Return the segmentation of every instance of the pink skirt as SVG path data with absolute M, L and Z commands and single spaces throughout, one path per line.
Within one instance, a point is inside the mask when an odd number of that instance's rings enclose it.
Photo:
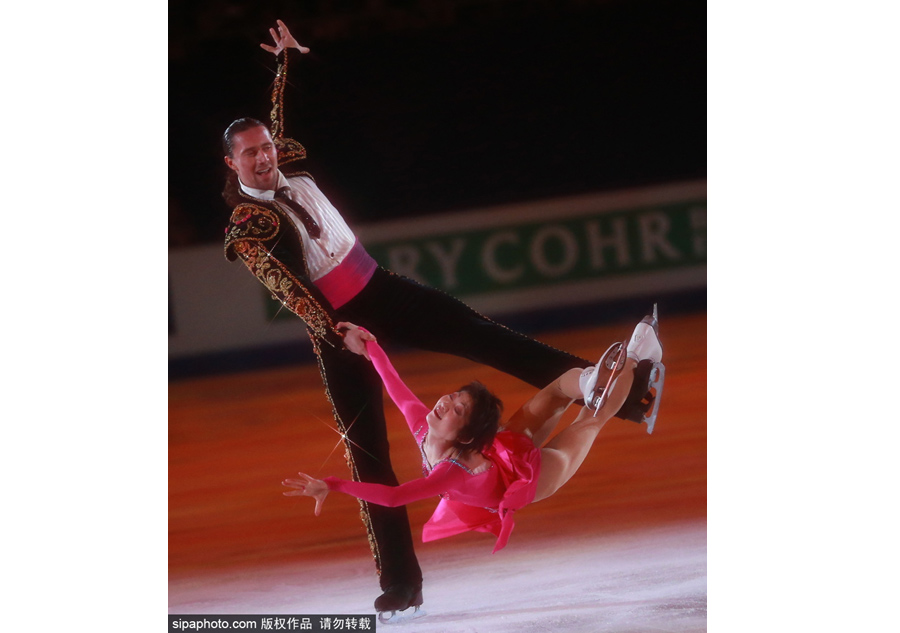
M 447 499 L 442 499 L 433 515 L 423 528 L 423 538 L 425 542 L 458 534 L 468 531 L 479 531 L 493 534 L 498 537 L 493 552 L 497 552 L 505 546 L 514 527 L 514 512 L 534 501 L 541 462 L 541 452 L 528 437 L 522 434 L 508 431 L 502 431 L 497 434 L 491 447 L 483 453 L 495 464 L 505 488 L 505 492 L 496 510 L 472 506 Z

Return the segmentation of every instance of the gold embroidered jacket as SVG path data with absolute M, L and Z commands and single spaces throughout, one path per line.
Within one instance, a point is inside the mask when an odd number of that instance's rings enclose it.
M 343 347 L 342 338 L 336 329 L 328 302 L 309 278 L 302 241 L 296 226 L 274 202 L 250 197 L 241 190 L 235 172 L 229 172 L 223 196 L 227 204 L 233 208 L 225 239 L 225 256 L 230 261 L 240 259 L 254 275 L 270 292 L 272 296 L 304 321 L 314 342 L 323 341 L 333 346 Z M 296 141 L 283 137 L 283 93 L 286 77 L 288 56 L 286 50 L 279 66 L 272 98 L 272 134 L 278 153 L 278 167 L 286 177 L 302 175 L 311 176 L 298 165 L 306 158 L 305 148 Z

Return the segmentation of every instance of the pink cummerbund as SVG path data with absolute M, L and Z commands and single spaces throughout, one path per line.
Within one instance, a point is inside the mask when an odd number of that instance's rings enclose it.
M 365 287 L 377 268 L 377 263 L 365 250 L 358 238 L 351 250 L 338 266 L 314 282 L 335 310 L 353 298 Z

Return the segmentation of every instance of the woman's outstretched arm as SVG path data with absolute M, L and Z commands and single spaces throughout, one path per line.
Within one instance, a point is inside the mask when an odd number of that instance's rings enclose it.
M 336 327 L 344 333 L 344 342 L 347 349 L 370 360 L 381 378 L 390 397 L 403 414 L 412 433 L 415 434 L 425 422 L 425 417 L 431 409 L 424 405 L 404 383 L 385 352 L 378 344 L 375 336 L 366 330 L 348 322 L 339 322 Z
M 285 479 L 282 484 L 293 489 L 282 494 L 286 496 L 308 496 L 316 499 L 315 515 L 319 516 L 324 499 L 330 491 L 342 492 L 366 501 L 389 507 L 396 507 L 456 490 L 461 490 L 472 477 L 458 466 L 445 462 L 436 466 L 429 476 L 394 486 L 379 484 L 350 481 L 334 477 L 327 477 L 322 480 L 315 479 L 301 472 L 300 479 Z

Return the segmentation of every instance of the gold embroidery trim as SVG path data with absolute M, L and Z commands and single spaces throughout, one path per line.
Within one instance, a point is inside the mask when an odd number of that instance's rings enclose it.
M 357 482 L 361 480 L 350 450 L 350 444 L 346 434 L 347 429 L 338 412 L 331 394 L 318 340 L 311 336 L 313 348 L 317 358 L 320 374 L 325 390 L 325 394 L 332 407 L 333 416 L 342 434 L 345 448 L 345 458 L 353 480 Z M 382 559 L 379 546 L 375 537 L 368 502 L 358 498 L 360 509 L 360 516 L 366 530 L 370 548 L 375 562 L 377 576 L 382 576 Z
M 286 84 L 288 65 L 288 50 L 285 49 L 278 65 L 271 99 L 273 107 L 270 114 L 271 126 L 271 134 L 274 140 L 282 137 L 284 132 L 284 91 Z
M 264 242 L 276 236 L 279 232 L 280 220 L 279 215 L 268 209 L 254 205 L 239 205 L 232 214 L 232 225 L 226 238 L 226 251 L 230 246 L 251 272 L 270 292 L 272 296 L 304 321 L 308 327 L 317 337 L 327 340 L 328 335 L 337 331 L 329 314 L 311 295 L 305 285 L 290 272 L 288 268 L 267 249 Z

